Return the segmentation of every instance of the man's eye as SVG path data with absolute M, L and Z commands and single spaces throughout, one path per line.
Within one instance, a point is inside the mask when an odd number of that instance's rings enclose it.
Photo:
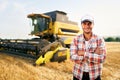
M 88 23 L 88 25 L 91 25 L 91 23 Z

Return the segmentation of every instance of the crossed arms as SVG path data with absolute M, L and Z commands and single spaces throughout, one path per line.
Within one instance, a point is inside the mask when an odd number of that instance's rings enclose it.
M 106 57 L 106 52 L 104 39 L 100 39 L 100 43 L 99 44 L 94 51 L 95 52 L 87 52 L 82 49 L 80 50 L 78 50 L 76 43 L 75 44 L 73 40 L 73 44 L 72 42 L 70 49 L 70 56 L 71 60 L 75 61 L 76 63 L 80 63 L 86 61 L 87 59 L 88 62 L 97 63 L 103 63 Z

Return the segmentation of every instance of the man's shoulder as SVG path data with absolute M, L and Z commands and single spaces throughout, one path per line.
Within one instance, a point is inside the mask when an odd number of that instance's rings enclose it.
M 83 34 L 78 34 L 80 35 L 76 35 L 74 38 L 74 40 L 79 40 L 83 39 Z
M 93 38 L 96 38 L 97 40 L 104 39 L 102 36 L 95 34 L 93 34 Z
M 83 34 L 80 34 L 75 37 L 83 37 Z

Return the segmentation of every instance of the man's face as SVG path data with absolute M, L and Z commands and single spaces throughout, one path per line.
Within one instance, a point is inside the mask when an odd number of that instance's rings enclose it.
M 92 22 L 86 21 L 81 23 L 82 27 L 84 33 L 88 34 L 92 32 L 93 24 Z

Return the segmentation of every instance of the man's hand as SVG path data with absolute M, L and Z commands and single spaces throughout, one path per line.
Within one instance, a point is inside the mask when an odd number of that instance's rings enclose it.
M 81 50 L 79 50 L 78 53 L 79 56 L 84 56 L 84 54 L 85 52 Z
M 97 47 L 95 51 L 95 53 L 100 55 L 101 53 L 102 55 L 102 49 L 99 47 Z
M 75 63 L 80 64 L 81 61 L 79 60 L 75 60 Z

